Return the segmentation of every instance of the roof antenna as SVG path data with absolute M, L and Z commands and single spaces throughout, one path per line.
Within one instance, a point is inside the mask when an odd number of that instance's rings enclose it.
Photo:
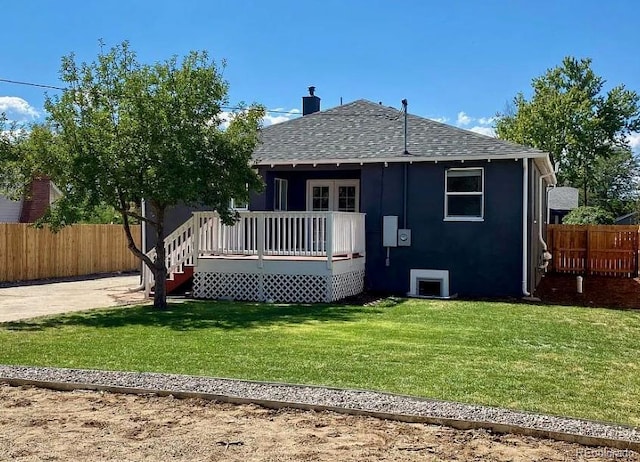
M 408 131 L 407 120 L 408 122 L 407 113 L 407 109 L 408 103 L 407 99 L 403 99 L 401 103 L 402 103 L 404 115 L 404 153 L 405 155 L 409 154 L 407 147 L 408 143 Z

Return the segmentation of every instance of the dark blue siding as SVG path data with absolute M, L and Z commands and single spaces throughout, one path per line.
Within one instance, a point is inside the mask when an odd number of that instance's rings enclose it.
M 413 163 L 408 169 L 407 227 L 412 230 L 412 246 L 392 248 L 390 252 L 390 267 L 385 267 L 386 249 L 382 247 L 382 215 L 399 215 L 399 226 L 403 227 L 403 169 L 402 165 L 367 165 L 362 168 L 362 211 L 367 213 L 367 280 L 369 289 L 405 293 L 409 291 L 409 269 L 431 269 L 450 270 L 450 292 L 466 296 L 519 296 L 521 287 L 522 217 L 521 212 L 522 186 L 522 163 L 513 161 L 494 162 L 490 163 Z M 483 222 L 444 222 L 444 193 L 445 169 L 451 167 L 485 167 L 485 218 Z
M 403 227 L 403 194 L 404 166 L 400 164 L 377 164 L 305 167 L 261 167 L 260 172 L 266 183 L 265 192 L 251 196 L 250 210 L 273 210 L 274 177 L 288 179 L 289 210 L 301 211 L 306 209 L 306 182 L 310 179 L 360 179 L 360 211 L 366 213 L 366 236 L 367 244 L 366 284 L 370 290 L 389 293 L 406 294 L 409 290 L 409 270 L 414 269 L 448 270 L 450 275 L 450 293 L 471 297 L 494 296 L 521 296 L 522 277 L 522 162 L 506 161 L 487 162 L 418 162 L 408 165 L 407 206 L 407 226 L 412 232 L 412 246 L 390 249 L 390 266 L 385 266 L 386 250 L 382 245 L 382 217 L 386 215 L 398 215 L 399 226 Z M 444 222 L 444 207 L 445 169 L 454 167 L 484 167 L 484 222 Z M 171 215 L 168 232 L 187 215 L 188 211 L 178 207 Z
M 273 178 L 286 178 L 289 182 L 289 210 L 306 210 L 306 183 L 308 179 L 337 179 L 360 178 L 360 210 L 366 214 L 367 266 L 367 286 L 370 290 L 403 294 L 409 291 L 409 269 L 429 269 L 450 270 L 450 293 L 465 296 L 521 296 L 522 250 L 522 162 L 507 161 L 451 163 L 414 163 L 408 166 L 407 205 L 407 227 L 412 230 L 412 246 L 392 248 L 390 252 L 390 266 L 385 266 L 386 250 L 382 245 L 382 216 L 396 214 L 399 218 L 399 227 L 403 227 L 403 192 L 404 166 L 400 164 L 366 164 L 353 171 L 350 166 L 332 167 L 265 169 L 261 171 L 266 181 L 266 192 L 252 200 L 251 210 L 271 210 L 273 206 Z M 483 222 L 444 222 L 444 196 L 445 170 L 452 167 L 484 167 L 485 214 Z
M 324 166 L 315 168 L 311 167 L 282 168 L 275 170 L 260 170 L 266 183 L 266 189 L 261 198 L 256 197 L 250 204 L 251 210 L 273 210 L 274 202 L 274 179 L 279 178 L 288 180 L 288 207 L 289 211 L 302 211 L 306 210 L 306 192 L 307 180 L 318 179 L 360 179 L 360 170 L 356 169 L 352 166 L 346 167 L 332 167 L 328 169 Z

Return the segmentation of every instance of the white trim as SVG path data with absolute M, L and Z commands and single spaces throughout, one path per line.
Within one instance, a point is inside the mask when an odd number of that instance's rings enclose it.
M 248 211 L 249 209 L 249 204 L 247 201 L 244 206 L 236 207 L 235 204 L 235 200 L 236 199 L 232 198 L 229 203 L 229 209 L 231 209 L 239 211 Z
M 522 292 L 523 296 L 527 297 L 531 295 L 528 289 L 528 247 L 529 243 L 528 238 L 528 187 L 529 189 L 528 180 L 528 159 L 524 158 L 523 161 L 523 187 L 522 210 Z
M 276 177 L 274 180 L 274 198 L 273 211 L 288 211 L 288 180 L 286 179 Z M 282 198 L 283 200 L 282 192 L 284 188 L 284 207 Z M 278 191 L 277 184 L 280 184 Z M 281 193 L 276 196 L 277 192 Z
M 445 222 L 485 222 L 484 217 L 462 217 L 454 216 L 452 217 L 446 217 L 442 220 Z
M 389 162 L 394 163 L 432 162 L 436 164 L 440 161 L 447 162 L 467 161 L 490 162 L 493 160 L 507 160 L 534 159 L 544 173 L 552 173 L 550 184 L 556 184 L 557 180 L 553 164 L 548 153 L 541 152 L 534 154 L 520 154 L 479 156 L 471 157 L 467 156 L 409 157 L 405 156 L 373 158 L 324 159 L 306 160 L 293 159 L 287 160 L 273 160 L 269 161 L 257 160 L 252 165 L 259 166 L 269 166 L 272 168 L 276 166 L 301 165 L 311 165 L 316 168 L 318 165 L 339 164 L 356 164 L 361 166 L 367 164 L 384 163 L 386 168 Z
M 542 159 L 549 170 L 553 171 L 549 157 L 547 153 L 542 152 L 535 154 L 525 154 L 525 153 L 505 155 L 471 156 L 443 156 L 433 157 L 403 156 L 372 158 L 357 158 L 335 159 L 333 158 L 308 160 L 304 159 L 283 159 L 263 161 L 264 160 L 256 160 L 254 164 L 260 166 L 293 165 L 308 165 L 337 164 L 392 163 L 421 162 L 456 161 L 478 161 L 501 160 L 519 160 L 524 158 L 531 159 Z
M 248 211 L 249 209 L 249 204 L 250 198 L 247 198 L 247 199 L 246 203 L 242 204 L 240 205 L 242 206 L 236 206 L 235 201 L 236 203 L 236 198 L 231 198 L 229 202 L 229 209 L 235 210 L 238 211 Z M 248 184 L 245 184 L 245 188 L 248 192 Z
M 425 279 L 437 281 L 441 281 L 441 289 L 440 298 L 449 298 L 449 270 L 417 269 L 410 269 L 410 290 L 407 296 L 420 296 L 418 292 L 418 281 L 421 279 Z
M 484 167 L 466 167 L 464 168 L 451 168 L 445 169 L 444 194 L 444 221 L 473 221 L 477 222 L 484 221 L 485 203 L 485 182 Z M 481 184 L 481 190 L 472 192 L 448 192 L 448 184 L 449 172 L 456 171 L 469 171 L 472 170 L 480 170 Z M 448 199 L 452 196 L 481 196 L 481 204 L 480 215 L 461 216 L 457 215 L 450 216 L 448 210 Z
M 360 187 L 360 180 L 356 179 L 342 179 L 338 180 L 332 179 L 312 179 L 307 180 L 306 197 L 306 211 L 312 211 L 312 188 L 316 186 L 329 186 L 329 211 L 338 211 L 338 200 L 339 202 L 338 189 L 341 186 L 351 186 L 355 187 L 355 209 L 353 212 L 359 213 Z

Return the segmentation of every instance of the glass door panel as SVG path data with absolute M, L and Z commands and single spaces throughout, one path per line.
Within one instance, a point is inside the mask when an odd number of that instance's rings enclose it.
M 327 184 L 328 185 L 318 185 L 312 186 L 311 191 L 311 211 L 327 211 L 331 210 L 331 202 L 332 190 L 331 185 Z

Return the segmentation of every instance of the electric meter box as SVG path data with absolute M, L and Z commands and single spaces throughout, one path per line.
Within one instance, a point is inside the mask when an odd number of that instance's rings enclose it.
M 409 229 L 399 229 L 398 232 L 398 241 L 397 239 L 398 246 L 411 246 L 411 230 Z

